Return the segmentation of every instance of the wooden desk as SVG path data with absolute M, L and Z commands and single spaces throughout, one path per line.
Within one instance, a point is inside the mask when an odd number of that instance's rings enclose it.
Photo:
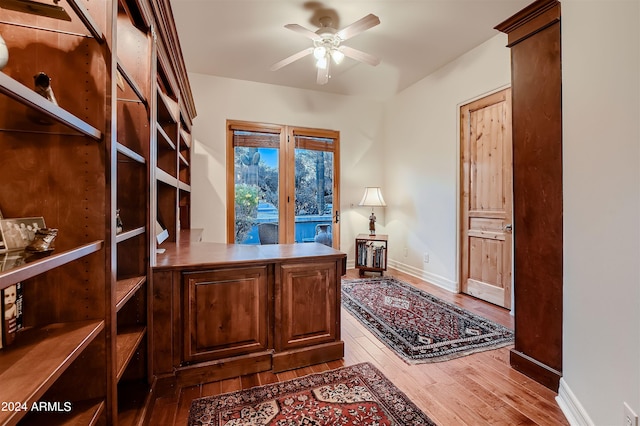
M 150 304 L 150 347 L 151 371 L 157 379 L 177 380 L 180 385 L 189 385 L 267 370 L 276 372 L 343 358 L 344 345 L 340 338 L 340 280 L 345 271 L 346 254 L 318 243 L 261 245 L 236 245 L 200 242 L 163 245 L 167 252 L 158 255 L 152 278 Z

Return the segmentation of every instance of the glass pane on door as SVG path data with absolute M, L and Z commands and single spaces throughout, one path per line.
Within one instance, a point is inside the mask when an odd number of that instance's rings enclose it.
M 278 207 L 279 176 L 278 149 L 250 146 L 236 146 L 234 148 L 235 204 L 235 235 L 234 242 L 241 244 L 273 244 L 278 243 L 279 212 Z M 256 135 L 252 132 L 237 132 L 246 138 L 247 134 Z M 267 135 L 274 138 L 278 141 L 278 135 Z M 264 133 L 259 136 L 265 137 Z
M 295 243 L 318 242 L 329 246 L 333 244 L 332 231 L 332 225 L 334 196 L 333 192 L 334 180 L 334 155 L 331 151 L 297 148 L 295 152 Z

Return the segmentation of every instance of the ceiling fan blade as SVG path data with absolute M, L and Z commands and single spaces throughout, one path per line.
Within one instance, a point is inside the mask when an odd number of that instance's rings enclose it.
M 340 50 L 346 56 L 351 58 L 368 64 L 373 66 L 377 66 L 381 62 L 380 59 L 374 56 L 356 49 L 352 48 L 348 46 L 343 45 L 338 48 L 339 52 Z
M 321 40 L 320 36 L 314 32 L 297 24 L 288 24 L 284 26 L 286 28 L 301 34 L 315 41 L 316 40 Z
M 322 85 L 327 84 L 329 79 L 329 72 L 330 62 L 327 62 L 327 66 L 323 69 L 322 68 L 318 68 L 317 75 L 317 84 Z
M 275 71 L 287 65 L 308 55 L 313 52 L 313 47 L 308 47 L 310 48 L 305 49 L 290 56 L 278 62 L 270 67 L 271 71 Z
M 379 19 L 376 15 L 370 14 L 366 16 L 346 27 L 336 33 L 340 38 L 340 39 L 344 41 L 353 37 L 368 29 L 369 29 L 381 23 Z

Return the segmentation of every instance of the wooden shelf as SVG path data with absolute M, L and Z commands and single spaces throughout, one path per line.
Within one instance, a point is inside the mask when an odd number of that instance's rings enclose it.
M 189 163 L 182 154 L 178 154 L 179 159 L 181 164 L 186 167 L 190 166 L 189 165 Z
M 177 150 L 176 149 L 176 146 L 169 136 L 165 131 L 159 124 L 157 127 L 158 134 L 162 137 L 158 138 L 158 142 L 160 142 L 161 138 L 164 142 L 167 148 L 173 151 Z M 158 147 L 159 149 L 161 146 L 159 143 Z
M 191 147 L 191 135 L 183 129 L 181 127 L 180 132 L 181 140 L 187 149 L 190 149 Z
M 104 37 L 103 33 L 95 22 L 91 15 L 85 7 L 80 1 L 76 0 L 67 0 L 72 9 L 73 9 L 85 26 L 92 35 L 98 42 L 103 43 L 104 41 Z
M 141 287 L 147 280 L 147 276 L 139 276 L 118 280 L 116 283 L 116 311 L 119 311 L 126 303 Z
M 131 88 L 136 95 L 142 103 L 146 106 L 148 105 L 148 102 L 142 91 L 139 86 L 136 82 L 126 70 L 123 64 L 118 59 L 117 68 L 118 70 L 126 82 Z
M 135 326 L 129 327 L 125 330 L 119 331 L 116 338 L 117 364 L 116 376 L 119 381 L 128 365 L 146 334 L 146 326 L 141 325 L 139 326 Z
M 160 90 L 158 90 L 158 117 L 159 121 L 163 123 L 165 122 L 174 123 L 174 124 L 178 122 L 179 112 L 179 107 L 177 102 L 172 99 L 167 95 Z
M 102 248 L 104 243 L 100 240 L 69 250 L 58 253 L 27 263 L 6 271 L 0 272 L 0 289 L 3 289 L 18 282 L 31 278 L 48 271 L 98 251 Z
M 116 242 L 119 243 L 143 234 L 146 232 L 146 227 L 140 227 L 131 230 L 125 231 L 121 233 L 116 236 Z
M 72 402 L 72 408 L 70 412 L 43 412 L 36 414 L 30 413 L 21 421 L 20 425 L 31 426 L 39 426 L 43 425 L 52 426 L 69 426 L 82 425 L 93 426 L 99 424 L 100 417 L 105 409 L 105 400 L 95 399 L 84 401 Z
M 0 401 L 25 403 L 29 407 L 36 402 L 85 349 L 91 342 L 104 328 L 104 321 L 85 321 L 81 322 L 60 323 L 23 331 L 19 333 L 13 345 L 0 351 Z M 0 411 L 0 424 L 16 422 L 28 413 L 20 411 Z
M 13 79 L 3 72 L 0 72 L 0 92 L 27 106 L 36 110 L 61 123 L 77 131 L 98 141 L 102 139 L 102 133 L 97 129 L 55 104 L 49 101 L 32 90 Z
M 159 181 L 176 188 L 178 187 L 178 182 L 177 178 L 159 168 L 156 168 L 156 179 Z
M 132 150 L 124 145 L 118 142 L 117 147 L 117 152 L 118 152 L 124 155 L 132 160 L 136 161 L 142 164 L 145 164 L 146 162 L 145 158 L 141 155 Z

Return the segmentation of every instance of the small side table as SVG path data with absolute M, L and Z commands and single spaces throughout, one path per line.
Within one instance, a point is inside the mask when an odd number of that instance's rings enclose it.
M 376 235 L 360 234 L 356 237 L 355 244 L 355 266 L 359 271 L 359 275 L 363 276 L 366 271 L 377 272 L 382 276 L 387 269 L 387 253 L 388 235 Z

